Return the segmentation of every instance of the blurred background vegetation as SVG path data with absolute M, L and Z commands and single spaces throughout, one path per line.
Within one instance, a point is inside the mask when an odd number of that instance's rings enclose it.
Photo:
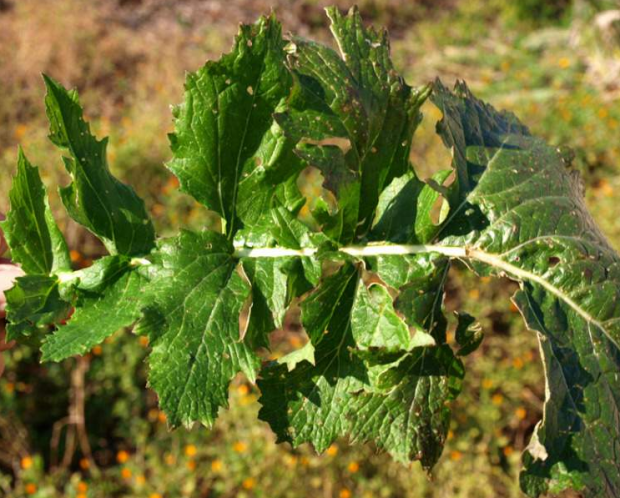
M 7 372 L 0 381 L 0 496 L 47 498 L 125 497 L 146 498 L 203 497 L 321 497 L 330 498 L 413 497 L 496 498 L 520 496 L 517 483 L 520 455 L 541 415 L 544 385 L 535 336 L 524 328 L 509 298 L 516 286 L 510 282 L 475 279 L 456 269 L 451 275 L 446 300 L 447 310 L 464 309 L 479 317 L 487 336 L 481 350 L 467 358 L 466 389 L 453 407 L 453 421 L 446 449 L 432 476 L 425 475 L 417 463 L 405 468 L 369 446 L 350 447 L 346 440 L 339 441 L 320 457 L 309 447 L 276 446 L 268 426 L 256 419 L 258 390 L 239 378 L 231 387 L 231 407 L 220 418 L 213 432 L 200 427 L 169 432 L 152 392 L 145 390 L 147 343 L 123 330 L 84 358 L 40 366 L 35 349 L 23 345 L 9 353 Z M 0 0 L 0 211 L 5 212 L 18 142 L 40 168 L 52 194 L 52 204 L 69 240 L 75 267 L 85 266 L 102 252 L 99 244 L 66 218 L 55 195 L 56 184 L 67 182 L 59 156 L 47 140 L 41 71 L 79 89 L 86 112 L 98 136 L 110 135 L 109 158 L 113 171 L 144 197 L 161 235 L 174 233 L 182 226 L 197 228 L 213 223 L 209 213 L 177 190 L 177 184 L 163 166 L 170 155 L 166 135 L 171 129 L 170 105 L 181 101 L 184 75 L 228 49 L 240 21 L 251 22 L 274 7 L 287 30 L 329 42 L 329 33 L 321 7 L 330 2 L 347 9 L 351 2 L 312 0 Z M 394 61 L 410 84 L 422 84 L 439 75 L 448 83 L 463 77 L 478 96 L 498 107 L 513 110 L 531 129 L 554 145 L 571 147 L 587 188 L 587 203 L 615 247 L 620 247 L 620 210 L 614 195 L 620 188 L 620 2 L 614 0 L 358 0 L 366 21 L 389 27 Z M 433 132 L 440 113 L 428 104 L 424 123 L 414 139 L 412 161 L 423 178 L 448 165 L 449 155 Z M 274 356 L 302 344 L 302 336 L 295 332 L 277 335 Z

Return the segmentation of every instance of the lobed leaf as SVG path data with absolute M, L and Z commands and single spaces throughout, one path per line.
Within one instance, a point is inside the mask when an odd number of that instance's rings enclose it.
M 525 468 L 521 475 L 522 488 L 532 496 L 573 487 L 588 496 L 611 497 L 620 494 L 620 475 L 616 456 L 620 450 L 620 377 L 620 258 L 603 236 L 587 211 L 579 179 L 564 155 L 529 134 L 513 115 L 497 111 L 473 97 L 464 84 L 458 84 L 453 94 L 438 82 L 432 98 L 445 114 L 438 128 L 444 140 L 454 151 L 454 167 L 469 176 L 457 186 L 461 203 L 455 206 L 443 230 L 443 244 L 466 246 L 468 263 L 479 273 L 485 275 L 507 275 L 521 283 L 521 290 L 513 297 L 529 328 L 538 333 L 545 367 L 547 392 L 543 419 L 523 457 Z
M 84 120 L 77 92 L 67 90 L 48 76 L 44 76 L 47 92 L 45 101 L 48 118 L 50 122 L 50 139 L 56 146 L 68 152 L 71 157 L 64 157 L 64 164 L 72 180 L 69 185 L 60 189 L 60 195 L 64 205 L 71 217 L 100 238 L 111 253 L 131 256 L 147 254 L 154 246 L 154 229 L 145 208 L 144 203 L 136 194 L 132 188 L 122 183 L 111 174 L 108 167 L 106 154 L 107 138 L 99 141 L 91 134 L 89 126 Z

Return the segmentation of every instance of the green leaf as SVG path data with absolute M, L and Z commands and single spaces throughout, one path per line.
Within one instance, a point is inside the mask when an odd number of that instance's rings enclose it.
M 11 207 L 6 221 L 1 224 L 11 251 L 13 261 L 20 264 L 25 272 L 31 274 L 48 275 L 53 272 L 67 270 L 71 267 L 69 255 L 65 240 L 55 222 L 48 203 L 47 194 L 38 172 L 38 168 L 31 165 L 20 147 L 18 154 L 17 174 L 14 178 L 9 195 Z
M 402 350 L 407 351 L 416 347 L 436 345 L 434 339 L 423 331 L 412 336 L 406 323 L 397 314 L 393 306 L 392 297 L 386 288 L 379 284 L 371 284 L 368 288 L 361 279 L 358 284 L 356 301 L 352 311 L 351 324 L 353 336 L 359 349 L 382 348 L 388 351 L 393 350 Z
M 269 347 L 268 334 L 283 325 L 283 320 L 290 301 L 289 273 L 296 270 L 301 271 L 295 267 L 294 261 L 290 258 L 275 258 L 267 259 L 247 258 L 242 260 L 242 264 L 252 289 L 252 304 L 250 312 L 248 327 L 245 338 L 246 342 L 254 347 Z
M 215 62 L 210 61 L 198 71 L 187 76 L 185 102 L 175 110 L 175 132 L 170 138 L 174 158 L 167 166 L 180 179 L 181 189 L 224 218 L 227 233 L 231 239 L 242 223 L 256 224 L 276 199 L 291 209 L 300 201 L 300 195 L 295 185 L 296 178 L 303 166 L 292 152 L 292 145 L 272 119 L 272 115 L 283 103 L 290 91 L 291 77 L 284 65 L 283 43 L 280 24 L 272 16 L 260 19 L 255 25 L 242 25 L 231 52 Z
M 440 457 L 449 428 L 450 414 L 448 402 L 456 398 L 461 389 L 461 382 L 464 375 L 463 365 L 454 355 L 448 346 L 440 347 L 418 347 L 399 359 L 397 366 L 388 369 L 381 380 L 390 386 L 386 393 L 363 390 L 352 396 L 351 405 L 347 407 L 352 421 L 351 434 L 354 441 L 374 441 L 380 447 L 385 449 L 397 460 L 403 463 L 420 460 L 424 468 L 430 469 Z
M 131 326 L 140 316 L 142 304 L 142 291 L 147 281 L 138 268 L 134 268 L 128 258 L 119 256 L 110 256 L 99 260 L 82 274 L 82 279 L 77 285 L 78 298 L 75 311 L 68 323 L 59 327 L 54 333 L 45 339 L 41 349 L 43 354 L 42 361 L 59 361 L 71 356 L 85 353 L 123 327 Z
M 459 190 L 460 200 L 442 231 L 443 244 L 466 247 L 468 263 L 481 275 L 506 275 L 520 282 L 522 289 L 514 298 L 529 327 L 539 334 L 545 367 L 547 390 L 545 414 L 524 457 L 525 468 L 521 476 L 522 489 L 533 496 L 574 486 L 587 497 L 613 497 L 620 494 L 620 474 L 617 470 L 617 455 L 620 448 L 620 375 L 620 258 L 605 239 L 586 210 L 580 180 L 563 154 L 529 134 L 513 115 L 499 112 L 474 98 L 462 83 L 451 93 L 438 83 L 433 98 L 445 114 L 438 128 L 445 141 L 454 148 L 454 166 L 459 173 Z
M 7 314 L 7 341 L 21 338 L 25 336 L 31 336 L 40 332 L 44 332 L 47 327 L 67 317 L 71 307 L 61 296 L 58 279 L 44 275 L 27 275 L 16 279 L 15 286 L 5 293 L 7 302 L 6 310 Z
M 239 314 L 250 292 L 249 286 L 235 269 L 236 263 L 232 256 L 233 248 L 223 236 L 213 232 L 194 233 L 183 231 L 180 236 L 162 242 L 158 250 L 157 261 L 149 275 L 151 280 L 145 291 L 147 304 L 137 332 L 148 334 L 152 350 L 148 361 L 150 368 L 149 383 L 159 396 L 160 404 L 172 427 L 182 424 L 189 425 L 196 421 L 212 426 L 220 407 L 227 406 L 228 386 L 233 377 L 241 371 L 253 382 L 261 362 L 242 338 L 239 323 Z
M 325 181 L 324 186 L 335 194 L 339 205 L 339 211 L 325 227 L 339 242 L 349 243 L 356 235 L 360 238 L 364 236 L 372 224 L 380 193 L 395 178 L 404 174 L 410 165 L 408 159 L 412 135 L 421 118 L 419 109 L 429 93 L 428 88 L 412 90 L 396 72 L 390 59 L 387 33 L 365 28 L 356 7 L 344 18 L 336 8 L 328 8 L 327 13 L 332 23 L 331 29 L 340 50 L 340 54 L 322 45 L 295 37 L 289 47 L 291 68 L 295 75 L 295 86 L 286 111 L 276 115 L 277 121 L 297 144 L 297 153 L 305 161 L 321 170 Z
M 429 468 L 439 456 L 448 430 L 449 412 L 446 403 L 455 397 L 460 388 L 460 380 L 463 375 L 462 366 L 448 348 L 416 348 L 398 359 L 396 364 L 381 370 L 390 378 L 389 389 L 374 385 L 366 364 L 353 351 L 356 345 L 352 332 L 352 308 L 362 306 L 355 302 L 359 288 L 358 271 L 354 265 L 348 263 L 324 283 L 327 289 L 340 289 L 337 313 L 331 313 L 325 337 L 314 349 L 314 364 L 295 357 L 282 361 L 288 365 L 274 365 L 264 370 L 258 384 L 262 393 L 259 417 L 269 423 L 280 441 L 288 441 L 295 446 L 309 441 L 321 453 L 339 436 L 348 436 L 354 441 L 373 440 L 400 461 L 419 459 Z M 306 345 L 297 355 L 307 354 L 308 350 Z
M 72 180 L 69 185 L 60 189 L 61 198 L 71 217 L 99 237 L 111 254 L 138 255 L 148 254 L 154 246 L 154 229 L 145 208 L 144 203 L 136 194 L 132 188 L 120 182 L 110 173 L 106 159 L 107 138 L 99 141 L 91 134 L 89 126 L 83 119 L 82 111 L 76 91 L 69 91 L 48 76 L 44 76 L 47 92 L 45 101 L 48 118 L 50 122 L 50 140 L 72 157 L 64 159 L 65 166 Z
M 335 315 L 339 312 L 342 305 L 341 301 L 350 287 L 352 282 L 357 281 L 358 273 L 354 266 L 350 264 L 345 264 L 345 266 L 337 272 L 325 278 L 316 288 L 301 304 L 301 315 L 302 323 L 313 345 L 316 345 L 332 332 L 329 326 L 334 319 Z

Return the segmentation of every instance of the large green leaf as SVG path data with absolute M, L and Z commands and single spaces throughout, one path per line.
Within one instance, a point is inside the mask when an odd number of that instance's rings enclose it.
M 48 76 L 43 76 L 47 89 L 46 110 L 50 123 L 50 140 L 72 157 L 63 159 L 72 181 L 69 185 L 60 189 L 61 198 L 68 212 L 73 219 L 87 228 L 101 239 L 112 254 L 139 255 L 148 253 L 154 246 L 154 229 L 145 208 L 144 203 L 136 194 L 132 188 L 122 183 L 111 174 L 108 167 L 106 154 L 107 138 L 99 141 L 91 134 L 89 126 L 84 120 L 82 111 L 76 90 L 69 91 Z
M 525 469 L 520 477 L 524 490 L 532 496 L 573 487 L 592 497 L 612 497 L 620 495 L 620 475 L 617 456 L 620 448 L 620 258 L 609 245 L 586 210 L 579 178 L 564 155 L 528 133 L 512 114 L 498 112 L 473 97 L 464 84 L 458 84 L 454 94 L 437 82 L 432 99 L 445 114 L 438 128 L 444 140 L 454 150 L 454 166 L 459 173 L 458 200 L 441 232 L 442 244 L 464 247 L 465 259 L 479 273 L 485 275 L 506 275 L 522 283 L 515 300 L 530 328 L 539 334 L 546 376 L 547 394 L 544 418 L 524 455 Z
M 271 116 L 283 103 L 289 93 L 292 78 L 284 66 L 281 26 L 272 16 L 260 19 L 255 25 L 242 25 L 231 52 L 225 55 L 218 61 L 210 61 L 198 71 L 187 76 L 185 102 L 175 110 L 175 133 L 170 136 L 174 159 L 167 165 L 180 180 L 181 188 L 224 219 L 227 233 L 231 238 L 243 223 L 256 224 L 271 206 L 275 199 L 291 208 L 301 199 L 294 182 L 303 165 L 292 151 L 292 146 Z
M 275 364 L 263 370 L 259 386 L 262 392 L 260 418 L 269 422 L 281 441 L 289 441 L 295 446 L 310 441 L 318 451 L 323 451 L 339 436 L 348 436 L 354 441 L 372 440 L 402 461 L 420 459 L 428 468 L 438 459 L 448 429 L 449 411 L 446 404 L 458 394 L 463 367 L 448 348 L 413 347 L 405 338 L 405 347 L 412 350 L 395 356 L 379 352 L 375 347 L 390 346 L 394 337 L 393 326 L 376 329 L 376 320 L 356 323 L 355 311 L 370 308 L 358 267 L 347 262 L 339 271 L 326 278 L 302 306 L 304 322 L 312 340 L 317 344 L 316 330 L 324 334 L 314 349 L 313 361 L 297 359 L 293 367 Z M 365 351 L 369 344 L 376 353 L 356 355 L 356 335 Z M 420 346 L 427 346 L 435 341 L 429 336 L 430 341 L 420 341 Z M 368 313 L 377 316 L 376 307 Z M 363 329 L 354 335 L 353 327 Z M 385 295 L 379 301 L 385 302 Z
M 137 331 L 148 334 L 152 348 L 149 358 L 149 382 L 159 396 L 160 404 L 172 426 L 181 424 L 190 425 L 196 420 L 208 426 L 213 424 L 219 408 L 227 405 L 228 386 L 233 377 L 241 371 L 253 381 L 256 377 L 260 363 L 257 356 L 244 341 L 239 326 L 239 314 L 250 293 L 250 287 L 235 269 L 236 263 L 232 256 L 233 248 L 224 237 L 213 232 L 195 233 L 184 231 L 178 237 L 163 241 L 159 248 L 156 261 L 149 276 L 151 281 L 145 292 L 147 305 Z
M 390 59 L 387 32 L 364 28 L 358 9 L 352 8 L 347 16 L 342 16 L 337 8 L 328 8 L 327 13 L 331 21 L 331 28 L 341 54 L 325 46 L 295 37 L 288 48 L 290 54 L 289 63 L 295 75 L 295 87 L 286 111 L 276 115 L 277 121 L 297 144 L 297 152 L 305 161 L 321 170 L 325 180 L 324 186 L 335 194 L 339 205 L 338 212 L 325 223 L 324 229 L 334 238 L 344 243 L 352 241 L 355 235 L 363 237 L 373 221 L 380 193 L 395 177 L 403 175 L 409 168 L 409 154 L 412 136 L 421 118 L 419 109 L 428 94 L 428 89 L 412 90 L 395 70 Z

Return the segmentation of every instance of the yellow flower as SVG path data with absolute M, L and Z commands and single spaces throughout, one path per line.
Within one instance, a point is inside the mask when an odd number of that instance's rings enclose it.
M 33 461 L 31 457 L 29 456 L 25 456 L 27 457 L 22 458 L 21 463 L 21 468 L 25 470 L 30 469 L 32 466 L 33 465 Z
M 450 454 L 450 459 L 454 461 L 459 461 L 462 457 L 463 456 L 461 452 L 457 450 L 453 450 Z
M 174 465 L 176 460 L 175 461 L 175 457 L 171 454 L 169 453 L 165 455 L 165 463 L 168 465 Z
M 123 468 L 121 472 L 121 475 L 123 479 L 130 479 L 132 475 L 132 474 L 131 470 L 127 468 Z
M 123 463 L 127 462 L 129 458 L 129 454 L 126 451 L 122 450 L 118 452 L 116 458 L 118 463 Z
M 185 447 L 185 455 L 189 457 L 192 457 L 196 455 L 197 453 L 197 449 L 195 445 L 191 444 Z
M 149 498 L 163 498 L 161 494 L 159 493 L 151 493 L 149 496 Z
M 25 489 L 26 493 L 30 495 L 35 494 L 37 490 L 37 486 L 33 483 L 28 483 L 27 485 L 26 483 Z
M 468 294 L 471 299 L 474 300 L 478 300 L 480 296 L 480 291 L 477 289 L 471 289 Z
M 243 488 L 247 490 L 250 490 L 254 488 L 256 483 L 254 478 L 246 478 L 242 483 Z
M 563 57 L 558 60 L 558 66 L 563 69 L 567 69 L 571 65 L 571 61 L 566 57 Z
M 78 493 L 76 496 L 76 498 L 88 498 L 86 493 Z
M 236 442 L 235 442 L 233 446 L 233 450 L 238 453 L 243 453 L 247 450 L 247 446 L 244 442 L 238 441 Z
M 515 414 L 518 419 L 522 420 L 526 418 L 527 414 L 527 412 L 525 408 L 523 407 L 519 407 L 515 410 Z
M 344 488 L 340 490 L 339 494 L 339 498 L 351 498 L 352 495 L 350 490 Z
M 359 470 L 359 463 L 355 462 L 350 462 L 348 466 L 348 471 L 352 473 L 357 473 Z
M 447 434 L 447 440 L 450 440 L 454 438 L 454 432 L 451 430 L 449 430 Z
M 217 472 L 221 471 L 223 467 L 223 464 L 221 460 L 217 459 L 211 462 L 211 467 L 212 471 Z
M 511 66 L 510 62 L 506 61 L 502 61 L 500 67 L 503 72 L 507 72 L 510 68 Z
M 338 451 L 338 447 L 334 444 L 332 444 L 326 451 L 326 453 L 327 455 L 332 457 L 337 455 Z
M 487 390 L 492 388 L 493 386 L 493 382 L 491 379 L 485 378 L 482 382 L 482 387 Z
M 601 108 L 598 110 L 598 114 L 599 118 L 603 119 L 607 118 L 609 113 L 607 109 L 605 108 Z
M 146 479 L 144 475 L 138 475 L 136 478 L 136 484 L 140 486 L 144 485 L 146 481 Z
M 501 405 L 503 402 L 504 398 L 502 394 L 497 393 L 492 396 L 492 403 L 497 406 Z

